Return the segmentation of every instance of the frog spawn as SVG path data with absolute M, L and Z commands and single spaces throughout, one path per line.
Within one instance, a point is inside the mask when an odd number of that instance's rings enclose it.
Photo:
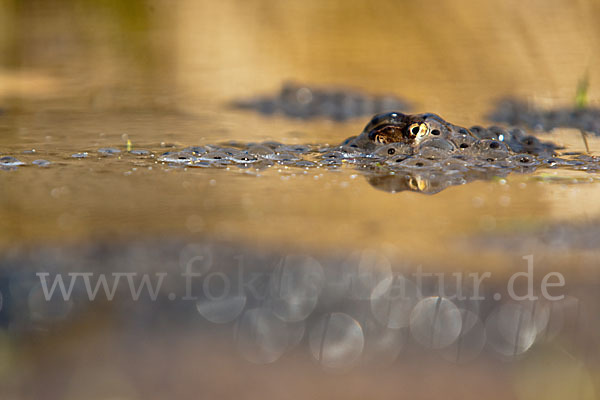
M 600 135 L 600 110 L 594 107 L 578 108 L 573 108 L 565 107 L 548 110 L 538 108 L 518 99 L 507 98 L 498 101 L 495 108 L 489 116 L 490 120 L 502 123 L 525 126 L 531 129 L 550 131 L 556 128 L 573 128 Z
M 292 118 L 307 120 L 321 118 L 337 121 L 344 121 L 354 118 L 397 109 L 407 109 L 411 106 L 404 100 L 392 96 L 378 95 L 372 95 L 345 88 L 339 88 L 310 87 L 293 83 L 285 83 L 277 94 L 246 99 L 237 100 L 232 104 L 235 108 L 245 110 L 252 110 L 264 115 L 280 114 Z
M 417 145 L 402 143 L 392 143 L 378 146 L 372 151 L 350 146 L 348 140 L 339 146 L 287 145 L 275 142 L 251 143 L 227 143 L 217 146 L 190 147 L 177 152 L 168 152 L 158 157 L 158 161 L 175 166 L 224 168 L 231 167 L 262 169 L 269 167 L 284 167 L 336 169 L 347 166 L 359 169 L 369 183 L 375 187 L 389 192 L 414 191 L 431 194 L 436 193 L 450 186 L 465 184 L 474 180 L 483 180 L 507 176 L 510 172 L 529 173 L 535 171 L 538 167 L 598 171 L 600 167 L 597 158 L 580 155 L 555 156 L 557 148 L 553 143 L 543 142 L 519 129 L 505 129 L 494 126 L 487 128 L 476 126 L 468 130 L 454 126 L 450 129 L 434 120 L 432 124 L 431 134 Z
M 478 179 L 488 179 L 505 176 L 514 171 L 523 173 L 532 172 L 540 165 L 556 168 L 563 167 L 575 169 L 591 168 L 594 172 L 598 170 L 598 158 L 588 157 L 589 164 L 582 166 L 579 161 L 555 156 L 557 148 L 554 144 L 542 142 L 519 129 L 508 130 L 494 126 L 486 129 L 478 126 L 472 127 L 469 132 L 463 128 L 451 126 L 451 130 L 440 124 L 440 128 L 432 126 L 431 134 L 417 146 L 395 143 L 377 148 L 371 155 L 380 160 L 380 164 L 370 165 L 372 175 L 368 177 L 369 183 L 383 190 L 394 192 L 406 190 L 411 190 L 428 193 L 436 193 L 448 186 L 461 184 Z M 585 156 L 579 155 L 578 160 Z
M 375 146 L 371 151 L 352 144 L 351 138 L 339 146 L 289 145 L 271 141 L 259 143 L 247 143 L 231 142 L 215 145 L 194 146 L 168 151 L 156 156 L 149 150 L 135 150 L 125 153 L 113 148 L 102 148 L 97 151 L 99 158 L 106 159 L 121 155 L 127 160 L 127 155 L 150 159 L 173 168 L 238 168 L 258 171 L 273 167 L 279 169 L 283 167 L 290 168 L 335 170 L 345 166 L 359 170 L 374 187 L 390 192 L 411 191 L 433 194 L 451 186 L 464 184 L 471 181 L 505 176 L 512 172 L 529 173 L 541 167 L 554 169 L 558 168 L 594 172 L 600 170 L 599 158 L 580 154 L 565 153 L 561 156 L 555 155 L 557 148 L 554 144 L 541 141 L 518 128 L 506 129 L 495 126 L 487 128 L 476 126 L 469 130 L 446 123 L 437 116 L 427 118 L 430 129 L 429 135 L 418 144 L 396 143 Z M 52 162 L 20 160 L 10 156 L 0 157 L 0 169 L 13 170 L 24 165 L 52 166 Z M 88 152 L 73 154 L 72 158 L 84 158 L 88 156 Z
M 258 144 L 242 144 L 236 143 L 232 146 L 205 146 L 189 147 L 180 151 L 167 152 L 158 157 L 159 162 L 188 167 L 205 167 L 222 168 L 230 166 L 245 168 L 253 167 L 257 169 L 261 169 L 275 165 L 294 165 L 300 167 L 317 166 L 311 161 L 303 158 L 303 155 L 308 154 L 314 151 L 311 147 L 302 145 L 292 146 L 286 146 L 279 143 L 267 142 Z

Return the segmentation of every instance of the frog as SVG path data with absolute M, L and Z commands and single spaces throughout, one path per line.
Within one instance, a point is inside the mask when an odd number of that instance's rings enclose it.
M 370 185 L 378 189 L 390 192 L 412 191 L 427 194 L 434 194 L 448 187 L 462 184 L 475 180 L 504 177 L 511 171 L 532 172 L 542 160 L 552 161 L 560 147 L 551 142 L 545 142 L 519 128 L 505 128 L 497 126 L 483 127 L 478 125 L 468 128 L 456 125 L 433 113 L 407 114 L 396 111 L 376 115 L 369 121 L 360 134 L 346 138 L 339 146 L 340 151 L 350 153 L 356 152 L 364 153 L 373 161 L 361 169 Z
M 399 112 L 389 112 L 375 115 L 368 123 L 359 135 L 350 137 L 343 141 L 340 146 L 347 149 L 359 149 L 372 153 L 380 151 L 383 146 L 398 148 L 389 154 L 391 155 L 399 151 L 408 155 L 414 155 L 424 148 L 428 147 L 437 149 L 448 154 L 458 155 L 462 154 L 481 157 L 506 155 L 524 153 L 539 156 L 552 156 L 559 147 L 550 142 L 543 142 L 519 128 L 507 129 L 496 126 L 485 128 L 478 126 L 474 126 L 468 129 L 451 123 L 434 113 L 406 114 Z M 491 161 L 492 157 L 487 157 Z

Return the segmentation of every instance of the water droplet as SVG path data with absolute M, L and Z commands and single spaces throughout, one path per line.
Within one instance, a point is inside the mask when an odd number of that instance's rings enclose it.
M 98 151 L 99 154 L 105 156 L 115 155 L 116 154 L 121 153 L 121 150 L 114 148 L 102 148 L 98 149 Z
M 531 313 L 527 308 L 520 304 L 509 303 L 500 306 L 493 310 L 486 320 L 485 326 L 489 344 L 494 351 L 506 358 L 512 358 L 526 352 L 534 343 L 538 332 L 536 326 L 535 321 Z
M 236 294 L 232 295 L 227 295 L 223 298 L 215 299 L 204 299 L 196 301 L 196 308 L 199 313 L 210 322 L 217 323 L 227 323 L 236 319 L 242 312 L 246 304 L 247 297 L 243 294 Z
M 369 300 L 373 289 L 383 280 L 392 278 L 391 262 L 382 254 L 373 250 L 365 250 L 365 251 L 352 254 L 345 262 L 349 267 L 354 269 L 354 275 L 352 278 L 351 296 L 356 299 Z
M 305 320 L 315 308 L 324 283 L 324 275 L 323 270 L 319 262 L 311 257 L 298 255 L 291 255 L 285 257 L 281 264 L 275 270 L 271 276 L 269 287 L 269 304 L 274 314 L 286 322 L 295 322 Z
M 408 329 L 390 329 L 382 326 L 372 319 L 368 318 L 367 321 L 362 324 L 365 337 L 365 345 L 362 357 L 362 362 L 367 365 L 385 366 L 393 363 L 398 357 L 407 342 L 408 333 Z
M 252 362 L 260 364 L 272 363 L 281 357 L 290 346 L 297 339 L 297 332 L 289 328 L 287 324 L 268 310 L 263 308 L 255 308 L 246 311 L 239 320 L 235 328 L 235 339 L 237 347 L 243 357 Z
M 379 282 L 373 290 L 371 294 L 371 309 L 374 316 L 380 324 L 391 329 L 398 329 L 408 327 L 410 323 L 410 319 L 411 311 L 420 299 L 421 295 L 419 290 L 413 282 L 400 275 L 396 275 L 392 278 L 388 277 Z
M 42 167 L 48 167 L 51 163 L 51 162 L 46 160 L 40 159 L 32 161 L 32 164 L 35 165 Z
M 190 164 L 195 162 L 199 160 L 199 158 L 195 156 L 190 153 L 184 152 L 166 152 L 157 158 L 158 162 L 163 162 L 175 164 Z
M 130 151 L 130 154 L 142 156 L 148 155 L 151 153 L 147 150 L 139 149 L 135 149 Z
M 462 326 L 460 336 L 449 346 L 443 349 L 441 353 L 442 357 L 449 361 L 459 363 L 465 363 L 476 359 L 484 348 L 486 341 L 486 337 L 485 328 L 482 322 L 476 314 L 467 310 L 460 310 L 462 317 Z
M 5 157 L 0 157 L 0 167 L 15 167 L 23 165 L 25 165 L 25 163 L 11 156 L 3 156 Z
M 336 312 L 324 315 L 311 330 L 309 336 L 309 346 L 311 355 L 326 369 L 343 370 L 347 369 L 355 365 L 360 359 L 364 346 L 364 335 L 361 325 L 354 319 L 345 313 Z
M 422 345 L 427 348 L 440 349 L 452 344 L 460 334 L 462 323 L 461 313 L 455 305 L 448 299 L 441 297 L 429 297 L 420 301 L 413 310 L 410 317 L 410 329 L 413 338 Z

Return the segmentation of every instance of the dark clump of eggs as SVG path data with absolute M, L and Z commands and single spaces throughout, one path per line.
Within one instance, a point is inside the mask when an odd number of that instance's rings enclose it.
M 338 121 L 343 121 L 353 118 L 395 110 L 406 110 L 410 108 L 407 102 L 394 96 L 372 95 L 345 88 L 326 88 L 312 87 L 290 83 L 285 83 L 279 92 L 273 95 L 235 101 L 232 106 L 239 109 L 253 110 L 264 115 L 281 114 L 288 117 L 307 120 L 318 118 L 323 118 Z
M 533 172 L 539 167 L 581 169 L 584 165 L 588 171 L 598 171 L 598 160 L 594 157 L 583 160 L 580 155 L 557 156 L 558 147 L 548 142 L 543 142 L 519 129 L 506 129 L 495 126 L 487 128 L 477 126 L 469 129 L 433 132 L 418 144 L 392 143 L 377 146 L 373 151 L 350 145 L 351 141 L 345 141 L 340 146 L 289 145 L 273 142 L 238 144 L 233 147 L 209 146 L 190 148 L 177 152 L 168 152 L 158 157 L 158 161 L 174 165 L 182 165 L 190 167 L 232 167 L 261 169 L 280 166 L 302 168 L 338 169 L 345 165 L 359 170 L 373 186 L 392 192 L 406 190 L 428 193 L 436 193 L 449 186 L 462 184 L 479 179 L 489 179 L 505 176 L 512 172 L 526 173 Z
M 489 116 L 490 120 L 507 124 L 525 126 L 531 129 L 547 131 L 557 128 L 573 128 L 600 135 L 600 109 L 591 107 L 586 107 L 576 108 L 566 107 L 548 110 L 543 110 L 526 103 L 526 102 L 514 99 L 502 99 L 497 104 L 495 108 Z

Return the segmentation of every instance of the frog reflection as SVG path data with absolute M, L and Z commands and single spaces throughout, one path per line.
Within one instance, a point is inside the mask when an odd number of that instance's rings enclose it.
M 472 181 L 479 180 L 488 180 L 503 177 L 508 175 L 509 171 L 483 171 L 471 171 L 467 173 L 463 173 L 445 174 L 438 171 L 434 172 L 427 171 L 417 172 L 408 172 L 382 173 L 366 174 L 365 177 L 370 185 L 377 189 L 391 193 L 396 193 L 406 191 L 415 192 L 430 195 L 438 193 L 449 187 L 465 184 Z

